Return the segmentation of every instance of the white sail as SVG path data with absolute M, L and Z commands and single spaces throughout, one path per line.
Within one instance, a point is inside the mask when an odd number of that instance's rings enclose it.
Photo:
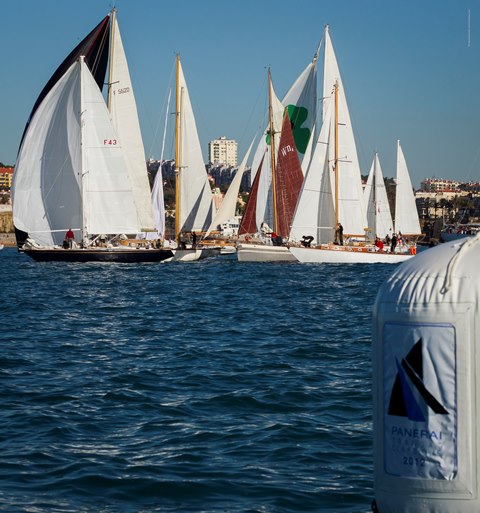
M 84 237 L 94 234 L 135 234 L 140 230 L 126 161 L 121 143 L 112 124 L 111 118 L 101 92 L 82 57 L 80 61 L 81 77 L 81 102 L 80 106 L 82 130 L 82 170 L 82 189 L 84 217 Z M 66 112 L 67 120 L 70 113 Z
M 371 234 L 371 238 L 378 237 L 382 239 L 387 235 L 391 236 L 393 232 L 393 223 L 384 180 L 379 158 L 378 153 L 375 152 L 366 186 L 364 192 L 364 201 L 367 211 L 367 219 L 369 230 Z
M 293 220 L 290 235 L 291 240 L 300 241 L 303 236 L 313 236 L 313 244 L 317 244 L 332 241 L 334 236 L 335 216 L 331 184 L 332 165 L 328 160 L 328 149 L 331 139 L 330 135 L 331 125 L 330 121 L 332 113 L 331 102 L 325 105 L 325 115 L 323 124 L 314 149 L 309 167 L 301 190 Z
M 206 237 L 219 225 L 226 222 L 234 217 L 236 212 L 236 206 L 242 178 L 245 170 L 247 166 L 247 162 L 254 144 L 255 138 L 254 138 L 251 143 L 225 195 L 205 236 Z
M 416 206 L 414 193 L 405 158 L 399 141 L 397 141 L 397 164 L 395 216 L 395 232 L 405 235 L 421 235 L 418 213 Z
M 18 154 L 12 186 L 13 220 L 16 228 L 28 233 L 37 243 L 44 245 L 61 244 L 68 229 L 72 228 L 77 235 L 82 228 L 82 202 L 80 180 L 81 159 L 80 84 L 79 64 L 74 63 L 48 93 L 36 111 L 30 122 Z
M 206 231 L 210 225 L 213 217 L 214 209 L 213 197 L 204 162 L 192 107 L 189 96 L 188 90 L 180 61 L 178 61 L 178 86 L 180 109 L 179 159 L 180 163 L 180 190 L 179 221 L 180 231 Z
M 156 232 L 159 237 L 164 237 L 165 233 L 165 212 L 164 199 L 163 182 L 162 169 L 161 164 L 156 174 L 152 190 L 152 205 L 154 221 Z
M 129 176 L 132 186 L 138 218 L 138 223 L 142 230 L 153 230 L 153 223 L 150 188 L 147 173 L 145 155 L 134 94 L 126 58 L 118 24 L 115 9 L 112 13 L 112 29 L 109 87 L 109 107 L 114 125 L 122 145 L 128 166 Z
M 339 159 L 338 168 L 338 187 L 339 207 L 338 218 L 344 229 L 344 233 L 359 236 L 364 236 L 367 223 L 363 201 L 363 194 L 360 169 L 354 136 L 344 88 L 329 33 L 328 26 L 325 30 L 324 76 L 323 91 L 323 97 L 327 98 L 332 95 L 335 83 L 338 83 L 338 155 Z M 329 147 L 329 161 L 334 161 L 334 146 L 332 143 Z M 332 182 L 332 189 L 335 194 L 334 182 Z M 332 123 L 335 121 L 332 116 Z
M 305 173 L 312 151 L 312 137 L 316 115 L 317 95 L 317 52 L 312 60 L 293 83 L 281 102 L 272 89 L 272 104 L 275 132 L 280 133 L 282 124 L 284 108 L 288 108 L 290 118 L 295 108 L 298 116 L 294 121 L 300 125 L 293 131 L 303 172 Z M 266 134 L 270 128 L 267 120 L 265 131 L 265 136 L 261 137 L 254 154 L 251 179 L 252 183 L 263 159 L 262 174 L 258 189 L 256 215 L 258 229 L 263 222 L 273 226 L 273 210 L 271 202 L 271 165 L 269 149 L 266 140 Z
M 289 116 L 294 127 L 294 137 L 302 168 L 305 172 L 304 160 L 308 163 L 311 153 L 312 144 L 308 145 L 312 141 L 317 109 L 317 64 L 319 47 L 313 59 L 299 76 L 282 100 L 282 104 L 289 110 Z
M 73 64 L 46 96 L 33 116 L 26 133 L 18 156 L 13 188 L 14 222 L 17 228 L 26 232 L 38 243 L 47 246 L 62 243 L 67 229 L 72 228 L 79 239 L 88 234 L 107 234 L 136 233 L 138 229 L 137 218 L 123 152 L 102 95 L 92 75 L 82 58 Z

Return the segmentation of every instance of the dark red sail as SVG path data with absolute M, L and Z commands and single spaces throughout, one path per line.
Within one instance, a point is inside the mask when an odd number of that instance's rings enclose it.
M 282 127 L 280 142 L 277 155 L 277 164 L 275 172 L 277 225 L 277 234 L 283 237 L 288 237 L 290 233 L 291 225 L 301 187 L 304 179 L 295 144 L 287 109 L 285 111 Z
M 262 158 L 261 162 L 258 169 L 253 183 L 251 189 L 248 201 L 240 224 L 239 231 L 239 235 L 251 233 L 252 234 L 257 232 L 256 219 L 256 208 L 258 191 L 259 181 L 262 169 L 264 159 Z

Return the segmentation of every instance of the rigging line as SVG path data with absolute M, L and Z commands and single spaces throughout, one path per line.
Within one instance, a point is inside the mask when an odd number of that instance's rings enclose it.
M 163 136 L 162 145 L 160 160 L 163 161 L 164 155 L 165 141 L 167 129 L 168 117 L 168 113 L 170 104 L 171 94 L 171 90 L 170 88 L 169 92 L 167 105 L 165 117 L 165 123 Z
M 169 100 L 168 100 L 170 93 L 172 89 L 172 83 L 174 82 L 175 66 L 175 59 L 173 62 L 170 72 L 169 77 L 167 82 L 168 86 L 164 96 L 162 107 L 159 114 L 158 119 L 152 140 L 150 146 L 149 150 L 148 155 L 152 155 L 153 149 L 156 143 L 157 137 L 160 127 L 162 120 L 162 115 L 165 109 L 166 113 L 165 116 L 166 119 L 169 113 L 168 110 L 169 108 L 167 104 Z M 163 149 L 162 152 L 163 155 Z
M 243 130 L 239 141 L 239 145 L 245 141 L 246 137 L 247 129 L 252 121 L 254 115 L 257 111 L 258 106 L 261 94 L 263 98 L 264 85 L 266 81 L 264 74 L 262 74 L 263 78 L 261 87 L 257 89 L 258 92 L 256 96 L 255 101 L 251 109 L 245 126 Z M 259 127 L 257 124 L 256 133 L 257 135 L 260 130 L 263 130 L 263 125 L 265 118 L 264 117 Z M 264 110 L 261 112 L 265 112 Z

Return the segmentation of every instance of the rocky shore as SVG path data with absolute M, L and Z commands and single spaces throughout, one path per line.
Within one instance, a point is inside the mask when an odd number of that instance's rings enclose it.
M 0 244 L 2 244 L 6 247 L 15 247 L 16 243 L 14 232 L 12 213 L 10 209 L 6 211 L 0 211 Z

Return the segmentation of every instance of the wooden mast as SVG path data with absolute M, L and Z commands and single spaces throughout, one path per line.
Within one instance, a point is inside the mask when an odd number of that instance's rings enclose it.
M 180 186 L 181 182 L 180 175 L 181 170 L 180 139 L 180 95 L 179 84 L 180 62 L 180 55 L 177 53 L 176 62 L 176 95 L 175 118 L 175 238 L 178 245 L 180 242 Z
M 270 134 L 271 164 L 272 185 L 273 221 L 273 230 L 276 234 L 278 231 L 277 203 L 276 200 L 276 187 L 275 164 L 275 146 L 274 135 L 275 135 L 273 118 L 272 95 L 272 88 L 270 66 L 268 70 L 269 103 L 269 120 L 270 128 L 269 130 Z
M 338 229 L 339 220 L 338 211 L 339 207 L 338 188 L 338 127 L 338 81 L 336 81 L 334 87 L 335 111 L 335 123 L 334 132 L 335 136 L 334 147 L 334 166 L 335 188 L 335 239 L 337 243 L 339 242 Z

